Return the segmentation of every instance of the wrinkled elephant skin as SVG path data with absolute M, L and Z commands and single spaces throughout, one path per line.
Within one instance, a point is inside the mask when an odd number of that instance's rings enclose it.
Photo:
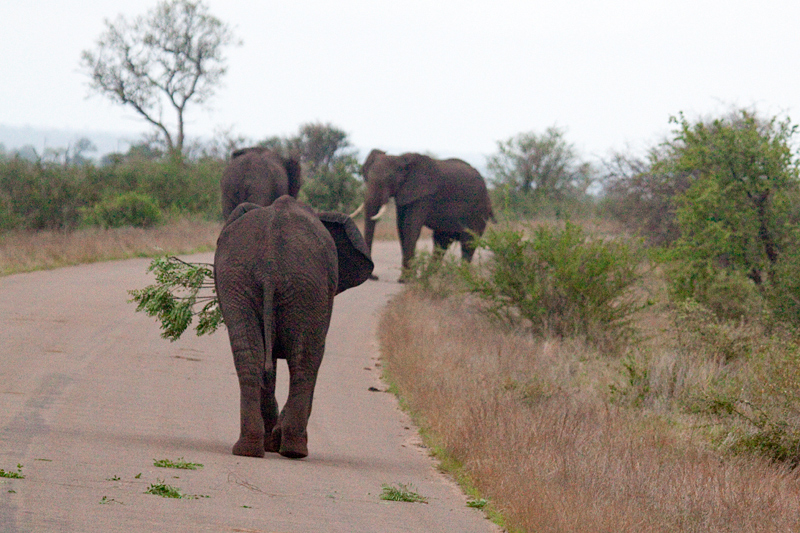
M 290 196 L 282 196 L 266 208 L 248 203 L 240 204 L 229 217 L 218 239 L 214 262 L 217 296 L 228 332 L 240 388 L 240 436 L 232 451 L 237 455 L 261 457 L 267 452 L 276 452 L 288 458 L 300 458 L 308 455 L 307 423 L 311 412 L 315 382 L 322 358 L 335 294 L 366 281 L 372 271 L 373 265 L 363 238 L 350 218 L 340 213 L 316 213 Z M 290 375 L 288 400 L 280 412 L 275 395 L 276 363 L 278 358 L 286 359 Z
M 279 197 L 287 194 L 297 198 L 302 183 L 299 159 L 283 157 L 270 149 L 262 147 L 252 147 L 235 151 L 225 169 L 221 182 L 223 216 L 226 220 L 240 203 L 250 202 L 260 206 L 268 206 Z
M 397 228 L 402 250 L 402 265 L 404 270 L 408 268 L 423 226 L 432 228 L 435 249 L 446 250 L 455 240 L 461 243 L 462 259 L 470 261 L 474 253 L 473 237 L 471 233 L 482 235 L 488 220 L 494 220 L 491 204 L 485 182 L 479 172 L 467 163 L 458 159 L 439 160 L 416 153 L 408 153 L 397 156 L 388 155 L 380 150 L 372 150 L 362 168 L 367 190 L 364 204 L 365 222 L 365 238 L 367 245 L 371 250 L 376 220 L 372 219 L 393 196 L 397 210 Z

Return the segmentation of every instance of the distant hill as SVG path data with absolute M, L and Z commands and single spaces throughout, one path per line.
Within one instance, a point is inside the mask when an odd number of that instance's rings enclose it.
M 141 138 L 141 134 L 133 133 L 122 133 L 34 128 L 30 126 L 14 126 L 0 125 L 0 142 L 7 151 L 17 150 L 27 145 L 33 146 L 37 153 L 41 155 L 46 149 L 66 148 L 75 144 L 76 141 L 82 138 L 88 138 L 97 147 L 98 151 L 84 154 L 93 159 L 99 160 L 103 155 L 113 152 L 126 152 L 131 143 L 136 142 Z

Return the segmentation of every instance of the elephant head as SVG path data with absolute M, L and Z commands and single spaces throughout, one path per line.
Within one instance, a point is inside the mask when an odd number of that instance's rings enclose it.
M 364 237 L 370 251 L 376 222 L 389 198 L 394 198 L 397 209 L 397 227 L 403 253 L 403 267 L 408 268 L 422 227 L 426 226 L 433 229 L 435 245 L 444 249 L 456 239 L 462 243 L 462 256 L 468 260 L 472 258 L 471 233 L 483 234 L 487 220 L 494 218 L 485 182 L 478 171 L 462 160 L 454 159 L 440 160 L 416 153 L 407 153 L 397 156 L 388 155 L 380 150 L 372 150 L 362 166 L 362 172 L 366 185 L 366 194 L 363 206 L 365 216 Z
M 323 355 L 335 294 L 365 282 L 374 267 L 363 238 L 350 218 L 340 213 L 317 213 L 286 194 L 264 208 L 248 202 L 238 205 L 228 218 L 218 240 L 214 261 L 215 283 L 219 305 L 228 331 L 240 388 L 240 436 L 233 448 L 233 454 L 262 457 L 267 451 L 298 459 L 307 455 L 307 426 L 317 374 Z M 290 375 L 289 397 L 280 413 L 275 395 L 276 364 L 278 357 L 286 360 Z
M 223 216 L 226 220 L 236 206 L 247 201 L 262 206 L 270 205 L 277 198 L 287 194 L 296 198 L 302 184 L 300 161 L 295 157 L 284 157 L 266 147 L 252 147 L 234 151 L 223 175 L 221 182 Z

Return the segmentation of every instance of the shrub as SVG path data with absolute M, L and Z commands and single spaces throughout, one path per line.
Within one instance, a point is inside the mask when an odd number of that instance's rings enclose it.
M 493 315 L 515 323 L 520 319 L 528 322 L 536 335 L 584 336 L 592 343 L 610 348 L 631 334 L 630 321 L 633 313 L 640 308 L 631 294 L 631 288 L 641 276 L 636 272 L 641 260 L 640 254 L 625 242 L 588 238 L 579 226 L 567 222 L 564 230 L 546 227 L 538 227 L 528 240 L 521 231 L 505 230 L 491 230 L 477 240 L 477 246 L 491 251 L 492 257 L 486 263 L 485 272 L 467 271 L 466 278 L 471 291 L 486 300 Z
M 349 213 L 356 209 L 363 196 L 361 183 L 353 175 L 352 165 L 347 161 L 337 161 L 329 166 L 322 166 L 310 174 L 301 192 L 303 199 L 316 209 L 322 211 L 337 211 Z
M 689 406 L 694 411 L 710 417 L 719 425 L 717 433 L 720 447 L 736 453 L 755 453 L 777 461 L 784 461 L 794 466 L 800 465 L 800 347 L 796 340 L 779 335 L 774 335 L 756 344 L 739 372 L 732 368 L 729 372 L 720 373 L 707 392 L 698 395 Z
M 87 204 L 84 193 L 84 170 L 80 167 L 66 167 L 59 165 L 37 162 L 29 162 L 16 158 L 0 164 L 0 206 L 4 212 L 0 217 L 0 221 L 6 229 L 19 228 L 39 230 L 44 229 L 62 229 L 75 227 L 79 220 L 79 209 Z
M 104 228 L 114 228 L 126 226 L 141 227 L 149 227 L 157 224 L 161 221 L 162 215 L 154 199 L 147 195 L 135 192 L 128 192 L 107 199 L 90 208 L 83 211 L 83 220 L 85 224 L 100 226 Z
M 424 251 L 418 251 L 410 263 L 409 267 L 403 274 L 402 280 L 412 282 L 414 289 L 421 291 L 429 298 L 438 299 L 446 298 L 460 292 L 467 292 L 464 283 L 464 267 L 460 259 L 438 253 L 432 253 Z

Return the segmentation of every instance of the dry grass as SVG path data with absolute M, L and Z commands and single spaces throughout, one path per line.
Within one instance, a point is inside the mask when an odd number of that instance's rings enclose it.
M 143 229 L 130 227 L 113 229 L 90 228 L 67 232 L 53 231 L 13 231 L 0 234 L 0 276 L 18 273 L 101 261 L 155 256 L 167 253 L 187 253 L 209 251 L 215 248 L 217 238 L 223 223 L 198 219 L 194 220 L 180 218 L 154 228 Z M 375 240 L 396 240 L 397 236 L 394 209 L 389 209 L 385 217 L 376 225 Z M 358 227 L 363 233 L 363 217 L 357 220 Z M 421 238 L 430 237 L 430 232 L 425 230 Z
M 213 250 L 221 227 L 220 223 L 198 220 L 180 219 L 165 225 L 149 229 L 133 228 L 104 229 L 93 228 L 68 232 L 41 231 L 37 232 L 11 232 L 0 235 L 0 275 L 54 268 L 71 265 L 116 259 L 152 256 L 168 253 L 186 253 Z
M 388 376 L 430 437 L 432 444 L 464 466 L 462 472 L 505 518 L 505 524 L 511 531 L 560 532 L 709 532 L 800 531 L 800 474 L 753 457 L 733 459 L 719 457 L 682 425 L 662 421 L 656 410 L 630 409 L 608 402 L 609 385 L 618 379 L 619 363 L 589 349 L 577 342 L 537 341 L 527 335 L 498 331 L 466 300 L 431 300 L 408 290 L 391 302 L 380 324 L 381 347 Z

